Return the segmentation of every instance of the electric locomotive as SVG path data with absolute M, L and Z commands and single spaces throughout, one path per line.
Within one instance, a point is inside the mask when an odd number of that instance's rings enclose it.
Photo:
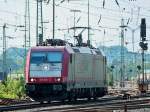
M 26 86 L 26 92 L 28 96 L 37 101 L 41 101 L 62 100 L 68 99 L 70 100 L 74 100 L 78 98 L 95 98 L 104 96 L 107 92 L 106 77 L 106 58 L 104 54 L 100 50 L 86 45 L 87 44 L 80 43 L 76 46 L 71 45 L 64 41 L 59 39 L 47 39 L 42 46 L 40 46 L 32 47 L 29 51 L 27 55 L 26 62 L 25 70 Z

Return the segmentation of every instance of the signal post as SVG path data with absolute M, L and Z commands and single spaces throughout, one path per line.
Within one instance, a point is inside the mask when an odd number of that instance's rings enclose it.
M 145 18 L 142 18 L 141 21 L 141 26 L 140 24 L 141 31 L 140 32 L 141 40 L 140 38 L 141 42 L 139 44 L 142 50 L 142 54 L 141 52 L 142 58 L 142 81 L 139 81 L 138 86 L 141 93 L 146 93 L 146 92 L 148 89 L 148 83 L 147 85 L 145 78 L 146 80 L 145 76 L 145 72 L 144 59 L 144 51 L 148 49 L 148 43 L 146 43 L 146 22 Z

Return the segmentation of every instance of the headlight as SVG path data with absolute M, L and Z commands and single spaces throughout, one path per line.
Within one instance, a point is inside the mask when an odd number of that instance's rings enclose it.
M 56 83 L 57 82 L 60 82 L 61 80 L 61 78 L 55 78 Z
M 57 78 L 57 81 L 60 82 L 62 80 L 59 78 Z
M 31 82 L 35 81 L 33 80 L 35 79 L 31 78 Z
M 36 79 L 31 78 L 30 81 L 32 82 L 36 81 Z

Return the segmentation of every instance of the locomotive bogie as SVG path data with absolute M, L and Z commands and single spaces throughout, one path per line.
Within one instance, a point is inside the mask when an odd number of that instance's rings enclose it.
M 27 84 L 26 87 L 26 91 L 27 95 L 31 97 L 33 99 L 37 101 L 47 101 L 56 100 L 64 99 L 68 98 L 64 95 L 66 95 L 65 91 L 66 93 L 66 84 Z

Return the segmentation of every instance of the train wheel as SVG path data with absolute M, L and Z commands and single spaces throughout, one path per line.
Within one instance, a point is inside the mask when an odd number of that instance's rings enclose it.
M 40 104 L 44 104 L 44 101 L 40 101 Z
M 92 92 L 90 91 L 89 90 L 88 100 L 91 100 L 92 96 Z
M 71 102 L 71 98 L 68 98 L 68 101 Z
M 88 98 L 89 102 L 91 99 L 90 95 Z
M 72 100 L 72 96 L 71 92 L 68 92 L 67 97 L 69 98 L 67 98 L 70 103 Z
M 63 104 L 67 98 L 67 96 L 66 96 L 62 98 L 61 101 Z
M 68 97 L 67 91 L 62 91 L 61 98 L 61 102 L 66 102 L 64 101 L 69 98 Z
M 77 96 L 74 96 L 73 101 L 77 101 Z
M 51 101 L 50 100 L 46 103 L 51 104 Z
M 97 93 L 96 89 L 93 93 L 93 99 L 96 100 L 97 100 Z
M 65 99 L 62 99 L 61 102 L 64 103 L 65 101 Z
M 99 99 L 95 96 L 93 97 L 95 101 L 96 100 Z
M 75 92 L 74 91 L 71 95 L 71 101 L 73 101 L 73 102 L 77 100 L 77 97 Z

